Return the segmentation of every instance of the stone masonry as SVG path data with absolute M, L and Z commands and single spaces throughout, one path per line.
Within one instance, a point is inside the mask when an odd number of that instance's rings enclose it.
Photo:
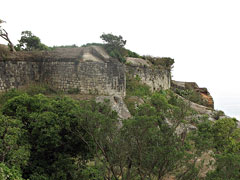
M 143 82 L 150 86 L 152 90 L 166 89 L 170 88 L 170 82 L 171 76 L 169 71 L 164 69 L 160 70 L 147 67 L 125 65 L 110 57 L 108 55 L 101 47 L 91 46 L 93 47 L 60 49 L 48 52 L 40 52 L 40 54 L 29 52 L 15 54 L 4 59 L 0 59 L 0 92 L 3 92 L 12 88 L 19 88 L 32 83 L 45 83 L 54 88 L 64 91 L 68 91 L 72 89 L 78 89 L 80 93 L 85 94 L 92 94 L 90 93 L 105 95 L 112 95 L 125 96 L 126 92 L 126 72 L 133 76 L 139 76 Z

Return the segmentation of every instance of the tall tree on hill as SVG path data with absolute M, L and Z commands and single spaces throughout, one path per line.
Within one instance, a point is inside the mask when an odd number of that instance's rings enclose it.
M 21 39 L 19 40 L 19 44 L 17 44 L 18 49 L 23 50 L 29 51 L 36 50 L 47 50 L 49 49 L 45 44 L 41 43 L 41 42 L 40 38 L 36 36 L 30 31 L 23 31 L 21 34 Z
M 0 37 L 1 37 L 9 43 L 9 48 L 10 46 L 11 51 L 16 52 L 16 51 L 13 44 L 9 38 L 8 34 L 6 30 L 2 28 L 1 24 L 6 22 L 0 19 Z
M 103 33 L 100 37 L 103 41 L 104 41 L 109 45 L 110 45 L 115 48 L 119 49 L 124 47 L 125 46 L 127 41 L 122 39 L 124 38 L 121 35 L 117 36 L 110 33 L 108 34 Z
M 125 46 L 127 41 L 122 39 L 124 38 L 121 35 L 117 36 L 110 33 L 108 34 L 103 33 L 100 37 L 106 44 L 105 43 L 104 47 L 109 54 L 111 56 L 118 59 L 120 62 L 124 62 L 126 61 L 124 57 L 124 46 Z

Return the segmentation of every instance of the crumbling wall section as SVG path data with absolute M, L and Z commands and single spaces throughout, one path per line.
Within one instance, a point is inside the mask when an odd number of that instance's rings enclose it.
M 162 68 L 160 69 L 152 67 L 143 66 L 127 65 L 126 66 L 126 70 L 127 74 L 131 77 L 139 77 L 142 83 L 146 84 L 146 85 L 150 86 L 152 91 L 165 90 L 170 88 L 171 86 L 171 74 L 170 70 Z

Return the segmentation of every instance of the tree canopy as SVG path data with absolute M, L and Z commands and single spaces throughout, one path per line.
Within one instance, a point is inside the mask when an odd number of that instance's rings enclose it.
M 121 35 L 117 36 L 110 33 L 106 34 L 104 33 L 99 37 L 109 45 L 113 47 L 118 49 L 123 48 L 126 44 L 127 41 L 122 39 L 124 38 Z
M 9 177 L 10 180 L 21 180 L 25 179 L 36 180 L 44 179 L 49 180 L 71 180 L 80 179 L 87 180 L 124 179 L 128 180 L 162 179 L 172 176 L 179 180 L 194 180 L 200 178 L 204 162 L 201 158 L 206 152 L 213 151 L 212 158 L 216 159 L 211 166 L 215 167 L 203 178 L 208 179 L 239 179 L 239 161 L 240 157 L 239 150 L 239 142 L 240 132 L 236 125 L 236 120 L 227 118 L 211 122 L 204 117 L 194 122 L 196 130 L 185 133 L 185 131 L 179 133 L 179 128 L 187 125 L 186 118 L 194 114 L 185 103 L 170 91 L 162 91 L 153 93 L 144 85 L 137 80 L 127 80 L 127 96 L 125 101 L 133 116 L 123 121 L 121 126 L 116 112 L 112 111 L 107 100 L 103 103 L 97 103 L 93 100 L 87 101 L 80 101 L 58 95 L 49 97 L 38 93 L 51 93 L 42 89 L 24 92 L 12 90 L 0 96 L 0 178 Z M 144 99 L 144 103 L 136 106 L 131 104 L 127 99 L 132 96 L 137 96 Z
M 104 46 L 106 50 L 109 54 L 111 56 L 118 59 L 120 62 L 124 62 L 126 61 L 124 55 L 126 50 L 124 49 L 124 45 L 125 47 L 127 41 L 122 39 L 124 38 L 121 35 L 117 36 L 110 33 L 106 34 L 104 33 L 99 37 L 107 44 L 104 44 Z
M 42 43 L 41 42 L 40 38 L 34 35 L 33 35 L 31 31 L 23 31 L 21 34 L 21 39 L 19 40 L 19 44 L 17 44 L 16 48 L 19 50 L 24 50 L 28 51 L 37 50 L 48 50 L 49 48 L 45 45 Z

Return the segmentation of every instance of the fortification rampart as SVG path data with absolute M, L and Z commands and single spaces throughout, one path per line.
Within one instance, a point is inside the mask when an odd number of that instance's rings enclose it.
M 150 86 L 153 91 L 163 89 L 169 89 L 171 76 L 170 71 L 163 69 L 156 69 L 143 66 L 129 65 L 125 65 L 109 57 L 104 50 L 98 47 L 89 47 L 85 48 L 63 49 L 50 52 L 42 52 L 39 54 L 30 53 L 22 54 L 15 54 L 15 56 L 4 59 L 0 59 L 0 93 L 12 88 L 18 88 L 33 83 L 45 83 L 57 89 L 64 91 L 68 91 L 72 89 L 77 89 L 80 93 L 85 94 L 93 93 L 96 94 L 125 96 L 126 92 L 126 73 L 130 76 L 134 77 L 139 76 L 142 82 Z
M 0 91 L 4 91 L 13 88 L 18 88 L 25 85 L 38 82 L 41 83 L 46 83 L 59 90 L 66 91 L 73 89 L 78 89 L 80 93 L 86 94 L 93 93 L 99 94 L 118 95 L 125 96 L 125 74 L 123 65 L 119 63 L 113 62 L 101 62 L 87 61 L 83 62 L 69 61 L 46 61 L 42 60 L 40 61 L 0 61 Z
M 171 74 L 169 70 L 165 69 L 158 69 L 145 66 L 129 65 L 126 66 L 126 71 L 130 77 L 139 77 L 142 83 L 146 84 L 150 87 L 152 91 L 157 91 L 162 89 L 165 90 L 170 88 L 171 84 Z

